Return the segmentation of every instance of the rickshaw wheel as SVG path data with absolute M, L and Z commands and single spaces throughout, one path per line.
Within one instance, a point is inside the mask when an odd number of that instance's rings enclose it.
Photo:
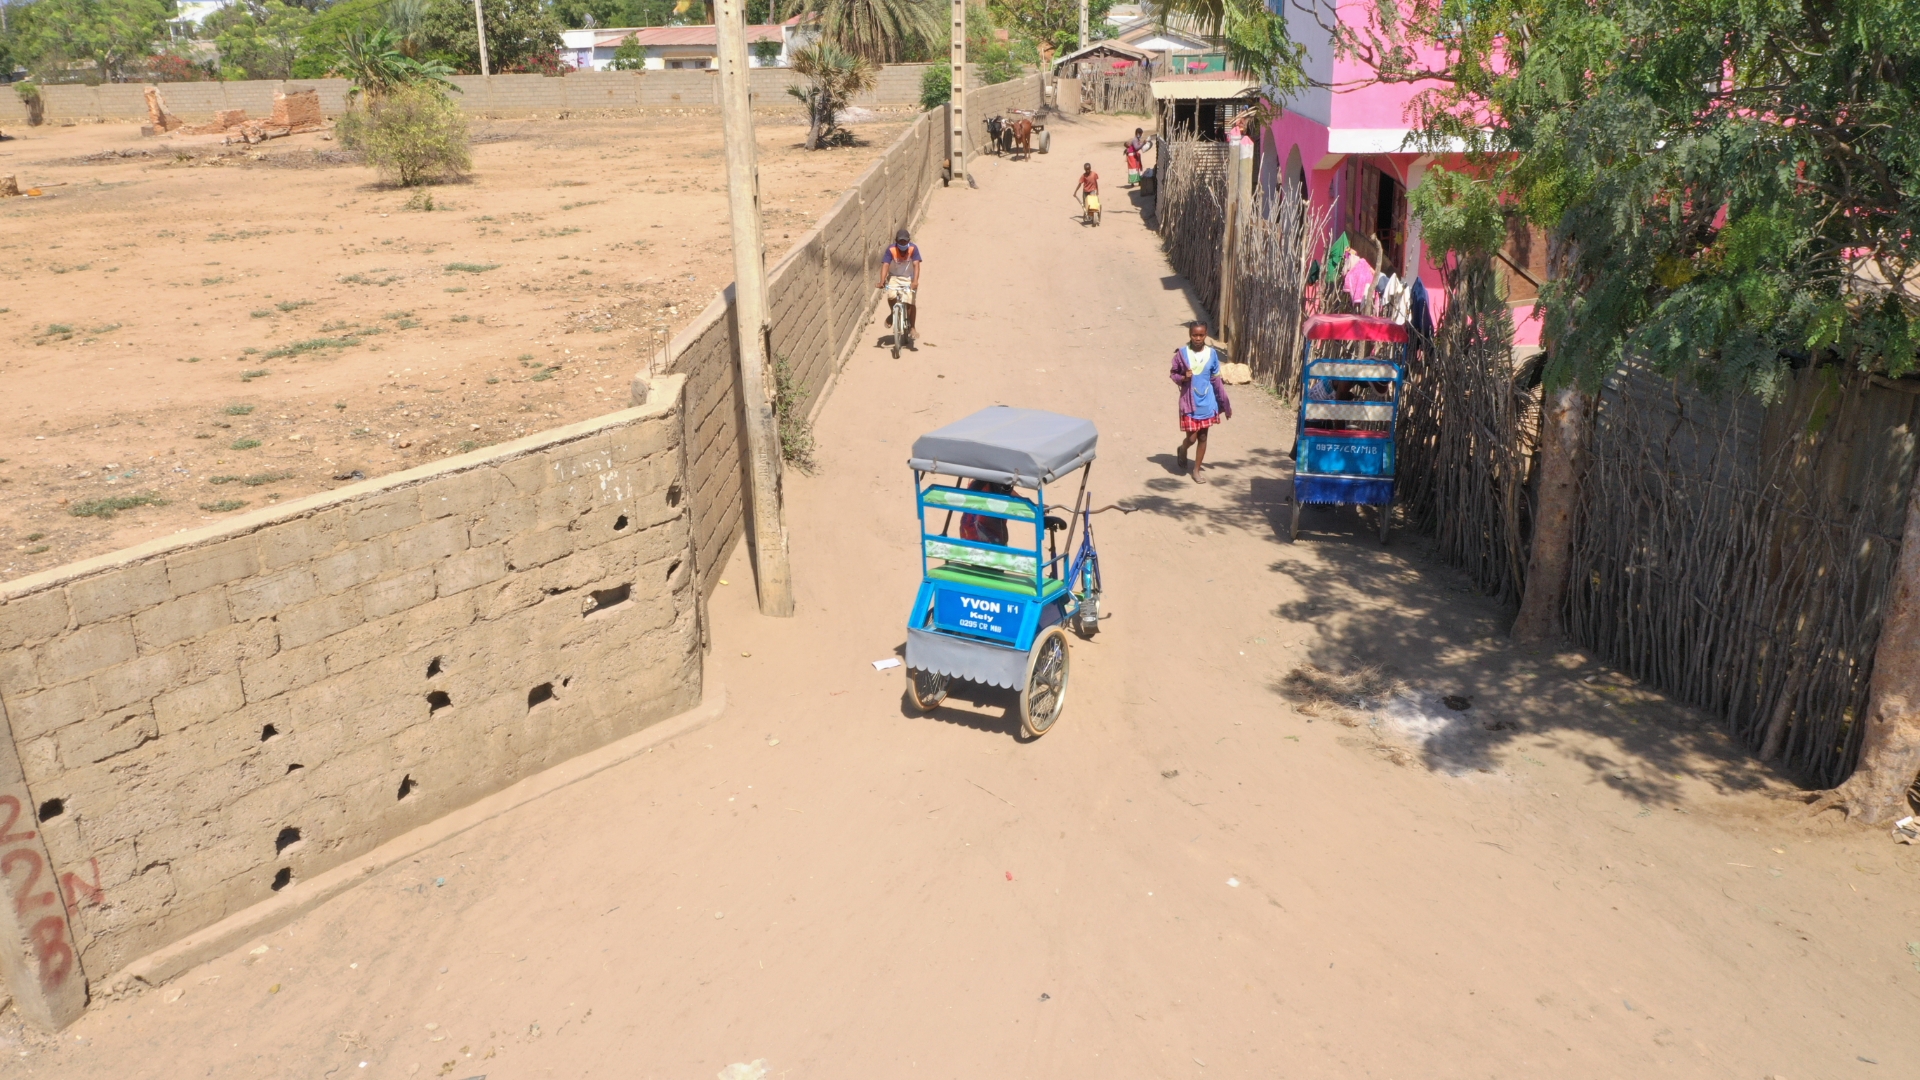
M 1019 697 L 1022 735 L 1029 739 L 1038 738 L 1052 728 L 1063 710 L 1070 665 L 1067 635 L 1059 625 L 1044 630 L 1029 651 L 1025 683 Z
M 1392 522 L 1392 515 L 1393 507 L 1391 502 L 1380 505 L 1379 540 L 1382 545 L 1387 544 Z
M 922 712 L 931 712 L 944 701 L 948 693 L 949 677 L 920 669 L 909 669 L 907 683 L 908 695 L 913 707 Z
M 1301 513 L 1301 505 L 1296 496 L 1291 508 L 1289 530 L 1289 536 L 1290 542 L 1297 541 L 1299 532 Z

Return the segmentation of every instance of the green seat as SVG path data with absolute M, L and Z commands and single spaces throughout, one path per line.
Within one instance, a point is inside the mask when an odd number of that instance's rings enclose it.
M 1031 599 L 1035 593 L 1035 581 L 1033 577 L 994 569 L 975 567 L 950 562 L 928 570 L 930 579 L 974 587 L 1018 594 Z M 1055 597 L 1065 589 L 1065 583 L 1055 579 L 1044 579 L 1040 584 L 1042 590 L 1039 597 L 1043 601 Z

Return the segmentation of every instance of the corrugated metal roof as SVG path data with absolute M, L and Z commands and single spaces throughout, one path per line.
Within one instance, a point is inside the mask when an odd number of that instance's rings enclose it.
M 604 31 L 595 39 L 598 46 L 616 46 L 630 39 L 643 46 L 717 46 L 716 28 L 712 25 L 703 25 L 612 29 Z M 763 41 L 780 42 L 784 40 L 782 25 L 753 25 L 746 27 L 749 44 Z

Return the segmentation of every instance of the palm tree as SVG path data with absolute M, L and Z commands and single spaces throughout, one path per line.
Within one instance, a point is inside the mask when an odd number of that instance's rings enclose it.
M 450 81 L 451 69 L 436 60 L 422 61 L 411 59 L 402 52 L 395 33 L 383 25 L 370 31 L 354 28 L 345 33 L 333 60 L 333 71 L 352 82 L 352 96 L 364 95 L 371 100 L 381 100 L 405 85 L 427 84 L 443 91 L 460 89 Z
M 790 69 L 806 82 L 789 87 L 787 92 L 807 105 L 810 124 L 806 145 L 810 151 L 828 143 L 849 141 L 849 134 L 836 126 L 836 117 L 854 95 L 873 88 L 877 79 L 874 67 L 866 58 L 852 53 L 827 40 L 821 40 L 794 52 Z
M 944 23 L 945 6 L 933 0 L 794 0 L 786 9 L 817 17 L 822 39 L 875 64 L 898 62 L 946 38 Z

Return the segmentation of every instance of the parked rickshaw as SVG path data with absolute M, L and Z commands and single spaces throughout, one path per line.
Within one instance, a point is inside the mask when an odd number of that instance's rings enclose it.
M 1086 483 L 1096 453 L 1097 431 L 1092 422 L 1055 413 L 1002 406 L 988 408 L 918 438 L 910 451 L 921 535 L 923 577 L 909 618 L 905 660 L 910 702 L 928 712 L 945 700 L 952 680 L 1018 690 L 1022 735 L 1033 739 L 1049 731 L 1062 713 L 1070 670 L 1067 625 L 1089 638 L 1099 629 L 1101 584 Z M 1046 486 L 1080 471 L 1079 491 L 1066 517 L 1049 515 L 1045 495 Z
M 1290 538 L 1297 540 L 1303 504 L 1378 506 L 1380 543 L 1386 544 L 1390 530 L 1395 490 L 1395 444 L 1398 414 L 1405 382 L 1410 338 L 1406 327 L 1378 317 L 1339 314 L 1312 316 L 1305 325 Z M 1357 358 L 1315 357 L 1316 344 L 1335 341 L 1377 343 L 1374 356 Z

